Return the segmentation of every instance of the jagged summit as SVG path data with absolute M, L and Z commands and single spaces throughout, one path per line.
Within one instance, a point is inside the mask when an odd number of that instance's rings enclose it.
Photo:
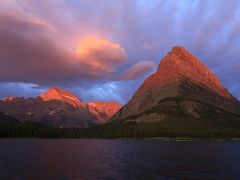
M 224 87 L 216 76 L 212 73 L 210 69 L 206 66 L 191 53 L 186 49 L 182 46 L 175 46 L 161 61 L 156 72 L 147 79 L 138 91 L 138 93 L 142 91 L 147 91 L 150 89 L 162 87 L 167 86 L 175 85 L 184 81 L 192 81 L 192 82 L 219 94 L 219 95 L 223 96 L 227 98 L 233 98 L 231 94 Z
M 44 101 L 56 100 L 60 101 L 70 104 L 74 106 L 81 106 L 83 105 L 83 101 L 82 103 L 81 101 L 77 96 L 70 92 L 66 90 L 61 89 L 57 87 L 53 87 L 51 88 L 46 92 L 38 96 Z

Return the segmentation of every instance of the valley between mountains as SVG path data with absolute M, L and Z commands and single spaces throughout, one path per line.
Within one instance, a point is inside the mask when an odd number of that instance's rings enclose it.
M 134 138 L 157 137 L 181 137 L 204 138 L 229 138 L 240 137 L 240 103 L 222 84 L 218 78 L 214 75 L 210 69 L 206 66 L 190 52 L 182 46 L 174 46 L 160 62 L 156 72 L 148 77 L 134 94 L 127 104 L 122 106 L 116 102 L 83 102 L 71 92 L 55 87 L 42 94 L 35 98 L 7 97 L 4 100 L 0 101 L 1 123 L 9 129 L 14 128 L 18 128 L 19 132 L 19 136 L 48 137 L 72 137 L 95 138 Z M 17 137 L 18 135 L 5 131 L 1 127 L 1 136 Z M 32 130 L 27 131 L 26 125 Z M 43 132 L 47 132 L 48 136 Z

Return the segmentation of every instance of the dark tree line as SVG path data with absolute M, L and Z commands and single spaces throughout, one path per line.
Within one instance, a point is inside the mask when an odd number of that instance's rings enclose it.
M 63 129 L 59 129 L 36 123 L 31 122 L 27 122 L 21 123 L 19 122 L 9 123 L 3 122 L 5 123 L 0 123 L 0 138 L 100 138 L 106 138 L 110 139 L 123 138 L 152 138 L 156 137 L 179 138 L 200 138 L 204 139 L 211 138 L 219 138 L 223 139 L 236 138 L 240 138 L 240 130 L 230 130 L 222 131 L 216 130 L 202 131 L 185 131 L 176 129 L 175 131 L 171 130 L 165 130 L 157 128 L 154 128 L 155 124 L 149 125 L 148 126 L 140 124 L 133 122 L 128 122 L 124 123 L 120 122 L 115 122 L 105 125 L 101 125 L 89 128 L 83 129 L 73 128 Z
M 200 138 L 204 139 L 211 138 L 221 138 L 225 139 L 234 138 L 240 138 L 240 122 L 232 119 L 228 118 L 223 123 L 215 118 L 207 119 L 201 119 L 201 121 L 194 119 L 191 117 L 186 117 L 182 118 L 178 117 L 177 119 L 173 118 L 166 121 L 161 122 L 145 123 L 137 123 L 133 121 L 116 121 L 103 125 L 99 125 L 92 127 L 84 129 L 75 128 L 61 129 L 50 127 L 46 125 L 41 124 L 32 122 L 21 122 L 13 118 L 2 113 L 0 113 L 0 138 L 110 138 L 114 139 L 119 138 L 152 138 L 156 137 L 179 138 Z M 228 126 L 226 126 L 226 122 L 228 122 Z

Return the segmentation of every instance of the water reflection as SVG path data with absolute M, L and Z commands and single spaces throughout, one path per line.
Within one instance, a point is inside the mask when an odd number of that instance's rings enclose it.
M 135 141 L 113 140 L 40 140 L 33 139 L 25 140 L 6 140 L 0 140 L 0 179 L 125 179 L 159 179 L 160 177 L 171 178 L 191 178 L 195 177 L 206 178 L 236 179 L 240 178 L 240 157 L 239 153 L 240 149 L 240 143 L 236 142 L 172 142 L 150 141 Z

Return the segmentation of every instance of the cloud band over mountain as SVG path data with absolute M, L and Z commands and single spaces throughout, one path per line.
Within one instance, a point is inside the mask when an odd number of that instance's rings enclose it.
M 100 97 L 107 100 L 118 100 L 122 103 L 127 101 L 146 76 L 153 72 L 165 52 L 174 45 L 184 45 L 208 66 L 212 69 L 222 82 L 235 96 L 239 97 L 240 81 L 239 67 L 240 29 L 240 5 L 238 0 L 227 1 L 221 0 L 173 1 L 151 1 L 147 0 L 139 1 L 116 1 L 108 0 L 104 3 L 93 0 L 89 1 L 68 1 L 62 0 L 54 1 L 34 1 L 8 0 L 10 1 L 0 1 L 0 88 L 13 87 L 24 87 L 24 91 L 12 90 L 12 95 L 31 96 L 39 93 L 39 90 L 55 85 L 73 90 L 78 94 L 86 94 L 87 101 Z M 6 96 L 5 91 L 0 91 L 0 97 Z M 33 86 L 40 87 L 40 89 L 32 88 Z M 104 92 L 112 93 L 107 96 Z

